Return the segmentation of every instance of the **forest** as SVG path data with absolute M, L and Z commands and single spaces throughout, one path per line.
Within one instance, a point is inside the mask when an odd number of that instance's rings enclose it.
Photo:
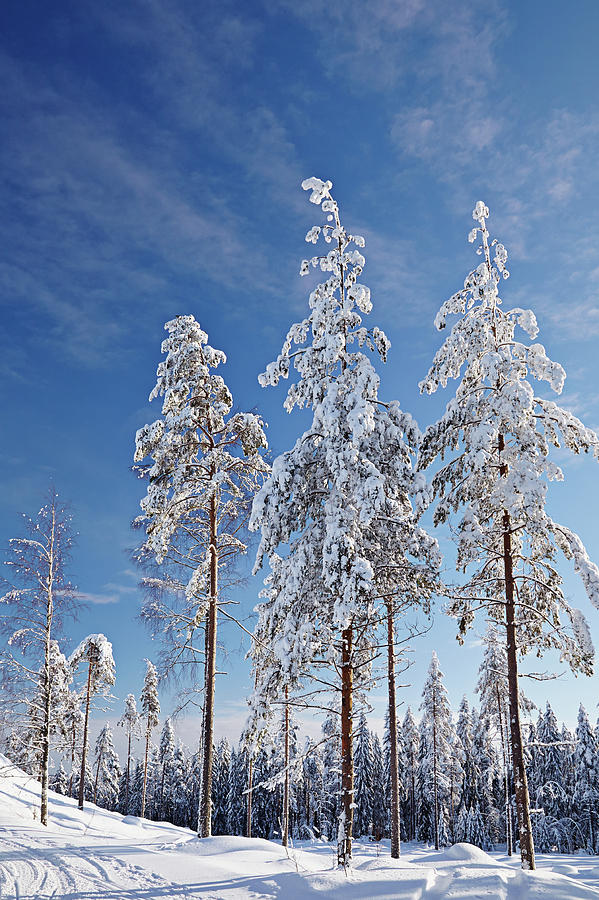
M 311 177 L 302 185 L 323 220 L 305 234 L 316 255 L 301 261 L 301 277 L 324 276 L 310 291 L 306 317 L 290 326 L 280 352 L 259 377 L 263 388 L 290 381 L 284 408 L 307 410 L 312 420 L 292 446 L 272 460 L 259 413 L 238 411 L 218 367 L 226 361 L 192 314 L 169 320 L 151 400 L 161 400 L 161 417 L 136 432 L 135 467 L 145 491 L 134 527 L 140 542 L 135 552 L 145 595 L 141 616 L 163 647 L 159 659 L 149 663 L 139 705 L 130 693 L 120 722 L 128 737 L 128 759 L 119 761 L 108 725 L 89 748 L 89 717 L 95 698 L 108 697 L 117 677 L 110 642 L 104 634 L 89 634 L 66 659 L 57 638 L 78 600 L 68 575 L 73 535 L 70 514 L 53 489 L 38 515 L 26 520 L 27 536 L 12 539 L 7 560 L 11 578 L 2 602 L 2 627 L 7 640 L 1 663 L 5 744 L 7 757 L 41 780 L 41 824 L 48 824 L 48 788 L 122 812 L 197 828 L 199 836 L 241 834 L 289 840 L 313 835 L 335 843 L 339 867 L 351 864 L 353 837 L 390 838 L 392 857 L 399 857 L 401 840 L 431 842 L 437 849 L 459 841 L 519 851 L 524 869 L 535 869 L 535 851 L 598 851 L 597 812 L 599 777 L 595 731 L 581 707 L 575 734 L 558 724 L 549 703 L 534 725 L 524 719 L 531 709 L 520 679 L 522 658 L 554 650 L 573 672 L 591 675 L 594 652 L 585 615 L 568 601 L 559 565 L 570 560 L 592 605 L 599 608 L 599 572 L 575 531 L 553 519 L 545 509 L 549 486 L 565 477 L 554 451 L 599 455 L 599 437 L 536 385 L 561 393 L 566 371 L 547 356 L 532 310 L 504 307 L 500 293 L 509 276 L 507 248 L 489 234 L 485 202 L 476 202 L 469 239 L 479 260 L 434 319 L 439 332 L 451 326 L 419 388 L 424 395 L 457 384 L 440 418 L 421 429 L 398 400 L 385 400 L 372 356 L 384 362 L 391 347 L 382 328 L 363 324 L 373 309 L 369 288 L 362 283 L 365 238 L 346 230 L 330 182 Z M 484 659 L 477 688 L 479 709 L 449 707 L 436 653 L 432 659 L 419 710 L 398 713 L 397 677 L 414 634 L 412 616 L 428 617 L 433 603 L 453 618 L 460 643 L 476 622 L 484 626 Z M 260 538 L 253 572 L 264 579 L 249 649 L 254 687 L 246 725 L 237 748 L 214 738 L 219 629 L 224 620 L 245 629 L 226 598 L 253 532 Z M 189 753 L 176 741 L 173 721 L 167 717 L 157 746 L 153 742 L 160 717 L 159 677 L 177 671 L 200 692 L 202 719 L 198 753 Z M 388 705 L 384 740 L 368 729 L 368 695 L 383 658 Z M 301 712 L 322 716 L 322 738 L 303 743 L 296 718 Z M 457 577 L 449 579 L 441 557 L 436 528 L 452 536 Z M 144 758 L 132 757 L 131 746 L 141 739 Z

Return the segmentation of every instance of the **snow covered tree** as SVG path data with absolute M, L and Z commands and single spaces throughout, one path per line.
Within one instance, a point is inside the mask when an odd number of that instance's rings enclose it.
M 68 781 L 67 774 L 61 761 L 58 769 L 54 775 L 50 777 L 50 788 L 56 793 L 63 796 L 67 795 L 68 789 Z
M 35 517 L 23 516 L 27 537 L 11 539 L 9 543 L 9 557 L 4 563 L 11 570 L 10 589 L 0 599 L 0 628 L 7 639 L 7 648 L 0 662 L 0 672 L 5 690 L 6 706 L 11 714 L 21 709 L 22 698 L 34 694 L 38 727 L 36 735 L 36 751 L 39 756 L 39 772 L 41 783 L 40 820 L 44 826 L 48 823 L 48 786 L 51 731 L 55 715 L 53 704 L 57 693 L 52 684 L 53 677 L 59 677 L 52 664 L 53 638 L 60 634 L 65 617 L 73 614 L 77 594 L 66 575 L 74 539 L 71 516 L 66 507 L 60 503 L 56 490 L 51 487 L 47 500 Z M 15 704 L 15 695 L 20 701 Z
M 140 814 L 143 819 L 145 814 L 149 756 L 150 742 L 152 730 L 159 724 L 160 706 L 157 687 L 158 683 L 156 669 L 151 661 L 146 660 L 147 668 L 140 700 L 143 717 L 145 721 L 145 744 L 143 774 L 143 784 L 141 798 Z
M 119 785 L 121 774 L 118 755 L 115 750 L 112 733 L 109 725 L 107 722 L 99 733 L 96 743 L 95 752 L 95 768 L 94 795 L 93 802 L 98 805 L 114 811 L 118 799 Z
M 169 796 L 168 791 L 170 776 L 174 762 L 175 748 L 175 736 L 171 718 L 167 717 L 162 730 L 159 748 L 159 760 L 161 772 L 160 781 L 160 797 L 158 817 L 161 820 L 169 820 Z
M 324 839 L 332 840 L 336 832 L 336 823 L 339 813 L 341 790 L 340 778 L 341 774 L 340 746 L 338 726 L 338 716 L 329 713 L 325 718 L 322 724 L 322 734 L 325 739 L 323 754 L 323 793 L 321 805 L 322 814 L 321 825 L 321 832 Z
M 595 854 L 599 846 L 598 821 L 599 793 L 599 751 L 597 739 L 583 705 L 579 709 L 577 726 L 575 734 L 576 743 L 574 753 L 574 768 L 575 780 L 574 803 L 578 811 L 579 822 L 584 838 L 584 847 Z
M 248 760 L 246 751 L 240 748 L 233 748 L 231 752 L 231 772 L 228 805 L 228 833 L 235 835 L 244 835 L 246 822 L 246 799 L 244 793 L 246 789 L 248 780 L 247 770 Z
M 407 840 L 412 841 L 416 839 L 418 830 L 417 789 L 420 732 L 419 731 L 410 707 L 408 707 L 401 728 L 402 752 L 406 767 L 402 773 L 402 778 L 405 800 L 403 819 L 406 823 L 406 830 Z
M 189 816 L 188 811 L 187 783 L 188 779 L 189 764 L 180 741 L 177 741 L 175 749 L 168 790 L 169 806 L 171 813 L 171 822 L 181 827 L 187 826 Z M 195 809 L 198 808 L 196 802 Z
M 475 805 L 477 798 L 478 771 L 477 770 L 478 762 L 473 751 L 472 719 L 468 702 L 464 695 L 459 708 L 456 726 L 456 732 L 458 740 L 456 748 L 462 771 L 462 778 L 460 806 L 470 810 Z
M 267 446 L 261 418 L 249 413 L 231 413 L 233 399 L 222 377 L 212 371 L 227 360 L 224 353 L 209 346 L 208 337 L 192 316 L 179 316 L 164 325 L 169 335 L 161 347 L 167 358 L 158 365 L 157 381 L 149 400 L 163 396 L 162 418 L 137 431 L 135 461 L 139 464 L 148 457 L 154 461 L 140 470 L 149 478 L 147 494 L 140 503 L 144 514 L 137 521 L 145 527 L 146 539 L 139 557 L 153 557 L 159 565 L 168 563 L 169 577 L 150 581 L 157 590 L 145 608 L 145 616 L 162 630 L 167 619 L 167 636 L 175 642 L 177 659 L 181 660 L 186 650 L 193 661 L 197 659 L 194 636 L 201 624 L 205 623 L 205 656 L 202 795 L 200 805 L 200 836 L 210 836 L 214 701 L 219 600 L 219 572 L 247 549 L 241 538 L 248 504 L 269 468 L 261 453 Z M 183 608 L 174 613 L 172 605 L 160 603 L 163 590 L 183 598 Z
M 385 773 L 383 757 L 383 752 L 380 739 L 377 733 L 371 732 L 372 758 L 372 783 L 373 789 L 372 812 L 372 832 L 375 840 L 379 840 L 384 836 L 387 818 L 385 804 Z
M 125 700 L 125 705 L 123 714 L 117 723 L 117 725 L 124 728 L 127 735 L 127 763 L 125 776 L 124 795 L 121 799 L 122 803 L 121 811 L 128 815 L 131 759 L 131 745 L 133 736 L 139 737 L 140 733 L 140 721 L 141 717 L 137 711 L 135 695 L 129 693 Z
M 476 688 L 481 703 L 480 710 L 481 716 L 494 728 L 499 740 L 503 771 L 504 811 L 507 854 L 511 856 L 513 852 L 511 798 L 511 775 L 510 766 L 511 752 L 509 728 L 509 708 L 506 652 L 505 645 L 500 645 L 499 638 L 495 627 L 489 625 L 485 637 L 485 649 L 482 663 L 479 668 L 479 677 Z M 525 699 L 520 689 L 519 700 L 521 708 Z
M 62 714 L 62 726 L 65 736 L 65 743 L 68 749 L 70 760 L 70 768 L 68 796 L 72 797 L 76 796 L 73 789 L 74 783 L 79 777 L 77 773 L 80 767 L 77 763 L 78 759 L 79 736 L 82 732 L 85 718 L 81 707 L 84 697 L 84 691 L 70 690 Z
M 228 833 L 228 809 L 231 772 L 231 749 L 227 739 L 223 737 L 216 748 L 214 772 L 212 791 L 212 808 L 213 812 L 212 833 L 216 835 L 223 835 Z
M 444 816 L 444 809 L 448 795 L 448 780 L 447 776 L 451 759 L 450 745 L 452 740 L 451 713 L 437 656 L 433 650 L 431 662 L 423 690 L 421 707 L 423 714 L 421 725 L 421 750 L 419 764 L 419 776 L 423 793 L 429 802 L 432 819 L 435 849 L 439 849 L 441 837 L 439 831 L 439 822 Z
M 506 627 L 511 740 L 522 866 L 534 869 L 534 854 L 518 700 L 518 658 L 528 652 L 556 648 L 574 671 L 590 672 L 593 650 L 584 616 L 567 602 L 555 564 L 558 549 L 573 561 L 591 601 L 599 607 L 599 570 L 590 560 L 578 535 L 551 519 L 545 509 L 547 481 L 563 479 L 561 470 L 549 457 L 550 446 L 563 444 L 575 453 L 590 451 L 599 458 L 599 438 L 571 414 L 552 401 L 536 395 L 530 379 L 545 381 L 559 394 L 566 374 L 561 366 L 551 361 L 540 343 L 525 344 L 514 337 L 518 326 L 534 340 L 538 330 L 533 312 L 519 308 L 503 310 L 498 283 L 507 276 L 507 252 L 502 244 L 489 240 L 487 207 L 479 200 L 472 215 L 476 223 L 468 238 L 473 242 L 480 236 L 482 263 L 465 278 L 464 287 L 443 304 L 434 323 L 442 330 L 451 314 L 460 316 L 419 388 L 430 394 L 463 374 L 454 398 L 448 404 L 442 417 L 425 431 L 420 453 L 421 469 L 448 455 L 432 481 L 437 501 L 434 520 L 437 525 L 462 510 L 456 530 L 458 569 L 470 571 L 469 581 L 454 597 L 449 612 L 458 619 L 460 637 L 471 626 L 476 610 L 483 605 L 489 617 Z
M 357 837 L 369 834 L 372 817 L 374 797 L 372 746 L 370 733 L 364 711 L 362 711 L 356 732 L 354 760 L 355 780 L 354 799 L 355 833 Z
M 280 696 L 286 685 L 292 690 L 315 664 L 322 663 L 335 670 L 340 694 L 341 768 L 341 821 L 338 857 L 340 865 L 351 860 L 353 805 L 352 715 L 354 683 L 368 678 L 370 653 L 377 621 L 377 602 L 381 595 L 377 582 L 377 570 L 394 535 L 396 556 L 419 554 L 423 533 L 415 526 L 409 494 L 417 501 L 424 496 L 424 480 L 412 472 L 411 451 L 419 440 L 418 428 L 397 402 L 385 403 L 378 398 L 379 379 L 367 355 L 357 348 L 365 347 L 385 358 L 390 344 L 381 330 L 362 327 L 362 316 L 371 312 L 370 290 L 358 282 L 364 263 L 364 238 L 345 231 L 329 183 L 311 177 L 301 185 L 328 218 L 324 225 L 311 228 L 305 239 L 315 245 L 321 236 L 330 249 L 301 263 L 300 275 L 318 267 L 328 277 L 310 293 L 308 318 L 291 326 L 281 352 L 260 377 L 261 385 L 275 385 L 295 368 L 300 378 L 289 388 L 284 408 L 311 408 L 312 424 L 291 449 L 275 459 L 271 476 L 254 500 L 250 527 L 262 530 L 255 572 L 266 558 L 271 568 L 253 650 L 257 679 L 254 704 L 255 721 L 263 723 L 273 696 Z M 276 552 L 281 544 L 286 547 L 284 558 Z
M 83 809 L 83 805 L 86 786 L 86 773 L 89 715 L 92 698 L 98 694 L 109 696 L 110 687 L 115 684 L 115 666 L 112 651 L 112 645 L 102 633 L 88 635 L 71 654 L 69 662 L 74 672 L 81 664 L 85 664 L 87 672 L 85 695 L 85 714 L 78 796 L 79 809 Z
M 48 664 L 44 663 L 37 673 L 31 671 L 31 692 L 26 701 L 27 710 L 16 732 L 19 748 L 18 764 L 28 772 L 41 780 L 44 764 L 44 749 L 47 741 L 51 741 L 57 749 L 61 750 L 65 734 L 65 730 L 63 717 L 68 706 L 70 694 L 68 685 L 72 679 L 72 673 L 67 661 L 55 640 L 51 640 L 48 649 Z M 52 717 L 48 727 L 45 717 L 49 694 Z M 48 672 L 50 689 L 46 689 L 46 671 Z
M 538 776 L 535 794 L 535 806 L 543 808 L 546 816 L 558 820 L 566 816 L 567 802 L 567 797 L 565 789 L 565 775 L 567 771 L 567 759 L 571 748 L 563 744 L 561 733 L 554 713 L 548 701 L 544 714 L 540 714 L 536 730 L 536 738 L 534 746 L 534 752 Z

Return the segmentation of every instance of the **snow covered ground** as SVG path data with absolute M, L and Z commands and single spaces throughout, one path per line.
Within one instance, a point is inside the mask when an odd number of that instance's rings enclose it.
M 64 900 L 197 900 L 233 900 L 342 898 L 346 900 L 478 900 L 586 900 L 599 897 L 599 861 L 588 856 L 541 856 L 536 873 L 521 872 L 516 859 L 510 861 L 502 854 L 488 854 L 463 843 L 438 853 L 420 845 L 405 847 L 402 860 L 390 860 L 388 844 L 376 845 L 357 842 L 354 865 L 349 873 L 337 870 L 331 844 L 305 843 L 286 854 L 279 845 L 259 839 L 221 837 L 200 841 L 192 832 L 164 823 L 152 823 L 107 812 L 88 804 L 82 814 L 72 799 L 50 794 L 51 825 L 44 829 L 34 817 L 39 797 L 37 783 L 0 757 L 0 899 L 8 900 L 42 900 L 49 897 Z

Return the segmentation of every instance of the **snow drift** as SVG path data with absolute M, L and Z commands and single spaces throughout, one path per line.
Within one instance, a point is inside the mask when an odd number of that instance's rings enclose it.
M 421 845 L 404 846 L 401 860 L 390 859 L 387 841 L 380 844 L 356 842 L 354 864 L 348 872 L 336 869 L 334 846 L 321 842 L 305 842 L 286 853 L 280 845 L 265 840 L 226 836 L 199 840 L 193 832 L 162 822 L 152 822 L 132 816 L 125 817 L 87 804 L 83 812 L 78 811 L 76 801 L 50 792 L 50 824 L 46 829 L 39 824 L 39 784 L 0 755 L 0 896 L 5 900 L 50 900 L 94 900 L 99 897 L 123 900 L 257 900 L 301 900 L 320 896 L 348 900 L 450 900 L 469 900 L 483 896 L 499 900 L 586 900 L 599 897 L 599 869 L 594 858 L 575 856 L 540 856 L 538 871 L 531 873 L 520 871 L 517 859 L 486 853 L 468 844 L 458 844 L 437 853 Z

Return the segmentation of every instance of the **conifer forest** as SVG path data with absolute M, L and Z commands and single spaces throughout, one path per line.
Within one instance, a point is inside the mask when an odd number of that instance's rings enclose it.
M 363 276 L 368 241 L 350 230 L 332 183 L 312 176 L 301 184 L 317 220 L 304 237 L 309 249 L 298 270 L 308 287 L 302 317 L 290 323 L 279 353 L 258 377 L 263 388 L 278 392 L 296 427 L 296 439 L 277 456 L 269 451 L 267 424 L 259 410 L 240 410 L 222 374 L 226 359 L 191 311 L 166 322 L 150 399 L 157 417 L 136 431 L 133 467 L 139 479 L 140 510 L 132 510 L 135 564 L 144 595 L 141 617 L 157 644 L 138 694 L 119 700 L 117 727 L 128 751 L 118 756 L 109 722 L 92 741 L 90 719 L 116 704 L 118 677 L 109 633 L 85 635 L 68 657 L 64 651 L 64 623 L 76 614 L 80 597 L 71 580 L 75 519 L 53 487 L 38 512 L 17 525 L 6 555 L 5 588 L 0 601 L 3 753 L 40 782 L 40 823 L 49 824 L 48 790 L 122 814 L 189 827 L 200 836 L 241 835 L 291 843 L 312 838 L 330 843 L 340 868 L 351 865 L 354 838 L 389 839 L 392 858 L 400 857 L 402 842 L 421 841 L 439 848 L 463 842 L 520 856 L 523 869 L 535 869 L 535 853 L 599 853 L 599 732 L 581 705 L 575 730 L 558 721 L 549 702 L 537 710 L 526 695 L 525 660 L 546 654 L 579 675 L 592 674 L 594 651 L 585 614 L 572 605 L 563 574 L 573 567 L 591 604 L 599 610 L 599 571 L 578 535 L 575 504 L 567 523 L 555 521 L 546 505 L 554 483 L 564 480 L 569 453 L 599 458 L 599 436 L 558 402 L 567 373 L 547 355 L 533 310 L 513 304 L 506 235 L 495 235 L 488 206 L 476 201 L 468 227 L 473 256 L 470 272 L 454 271 L 456 290 L 440 307 L 435 320 L 440 342 L 419 386 L 423 396 L 442 392 L 446 405 L 438 419 L 418 424 L 384 379 L 384 363 L 392 349 Z M 401 687 L 422 631 L 434 633 L 440 616 L 454 622 L 453 662 L 474 628 L 484 637 L 477 683 L 463 686 L 478 699 L 452 710 L 444 683 L 442 646 L 432 656 L 418 706 L 406 707 Z M 234 747 L 216 731 L 224 624 L 245 641 L 252 670 L 247 720 Z M 177 737 L 177 715 L 161 714 L 160 687 L 162 678 L 178 678 L 199 711 L 197 744 L 190 750 Z M 252 623 L 240 620 L 228 598 L 249 554 L 257 606 Z M 370 696 L 374 686 L 385 691 L 387 710 L 383 735 L 370 727 Z M 301 728 L 307 716 L 319 718 L 319 735 L 306 737 Z

